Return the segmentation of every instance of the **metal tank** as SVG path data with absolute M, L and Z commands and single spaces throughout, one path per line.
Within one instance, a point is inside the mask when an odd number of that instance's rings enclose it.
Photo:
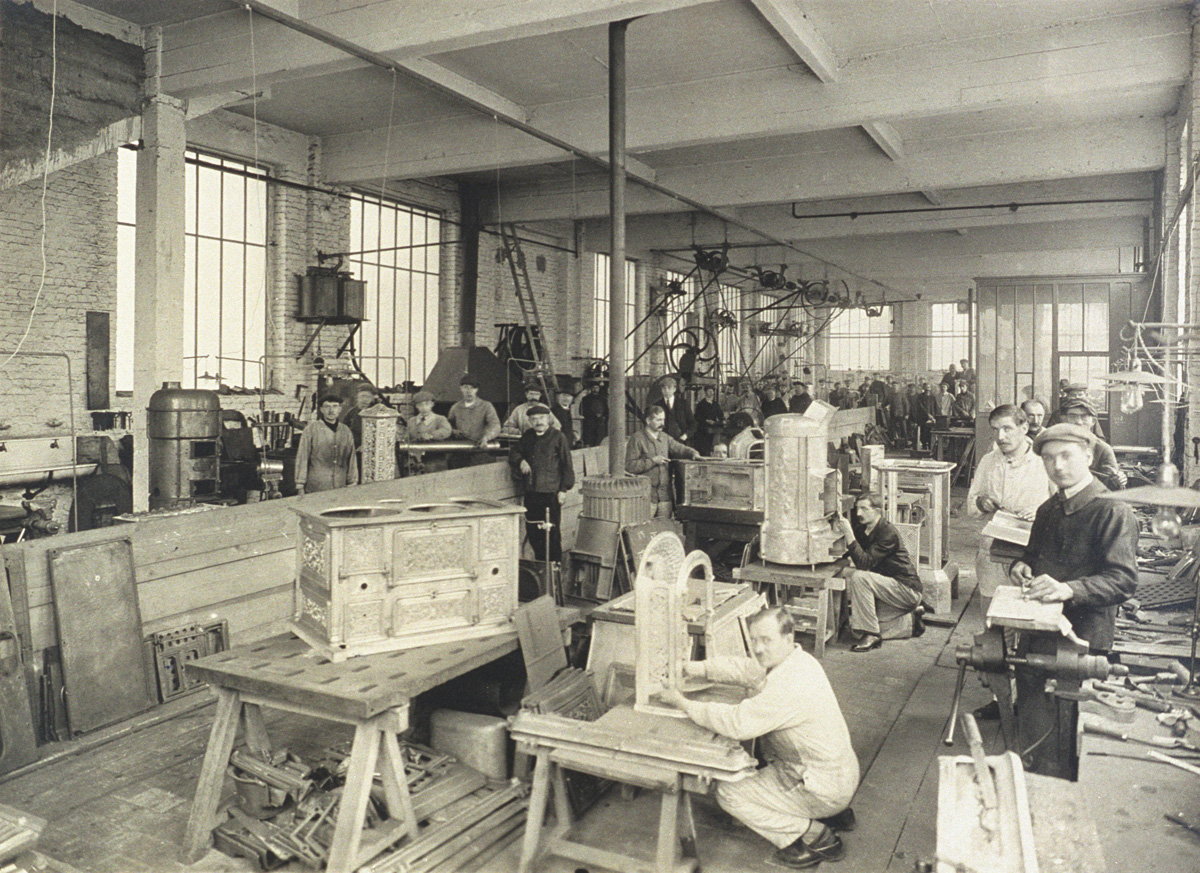
M 828 465 L 828 431 L 833 407 L 815 400 L 806 413 L 770 416 L 765 423 L 766 496 L 761 536 L 761 556 L 768 562 L 797 565 L 827 562 L 837 557 L 833 547 L 839 536 L 832 528 L 829 517 L 837 507 L 839 485 L 837 471 Z
M 147 432 L 149 444 L 150 509 L 176 508 L 219 496 L 219 438 L 221 430 L 221 413 L 219 395 L 214 390 L 182 389 L 178 382 L 166 382 L 161 389 L 152 394 L 147 409 Z

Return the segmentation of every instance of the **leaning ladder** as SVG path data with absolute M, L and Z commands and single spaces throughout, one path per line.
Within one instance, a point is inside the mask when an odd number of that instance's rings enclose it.
M 549 343 L 544 339 L 540 317 L 529 277 L 526 260 L 515 225 L 501 223 L 500 228 L 504 256 L 509 265 L 524 324 L 530 343 L 531 354 L 535 365 L 535 372 L 548 405 L 553 403 L 557 391 L 551 392 L 549 383 L 557 372 L 552 361 Z M 543 344 L 543 349 L 539 351 L 539 338 Z

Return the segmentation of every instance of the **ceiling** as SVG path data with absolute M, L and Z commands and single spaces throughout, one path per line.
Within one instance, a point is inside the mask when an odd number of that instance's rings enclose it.
M 272 8 L 402 65 L 397 75 L 225 0 L 83 0 L 83 4 L 138 25 L 163 26 L 163 90 L 191 100 L 224 98 L 234 111 L 322 139 L 327 181 L 378 188 L 384 175 L 393 180 L 442 176 L 483 185 L 490 215 L 524 223 L 599 220 L 607 214 L 607 185 L 599 167 L 503 123 L 511 117 L 594 156 L 607 152 L 608 23 L 627 18 L 628 142 L 632 173 L 798 245 L 818 238 L 984 231 L 1001 223 L 1051 226 L 1086 221 L 1147 219 L 1156 174 L 1166 161 L 1166 118 L 1174 112 L 1191 69 L 1191 27 L 1187 0 L 540 0 L 511 3 L 475 0 L 271 0 Z M 752 241 L 745 229 L 694 215 L 686 204 L 632 185 L 627 199 L 632 223 L 647 248 L 685 245 L 701 231 Z M 1000 215 L 992 209 L 884 216 L 856 225 L 849 218 L 798 220 L 793 215 L 1036 201 L 1044 205 Z M 253 108 L 243 100 L 256 88 L 260 95 Z M 1053 201 L 1099 200 L 1084 206 Z

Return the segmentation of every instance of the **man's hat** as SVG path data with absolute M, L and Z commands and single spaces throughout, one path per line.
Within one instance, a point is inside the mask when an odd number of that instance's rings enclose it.
M 477 377 L 469 374 L 464 374 L 460 380 L 460 385 L 471 385 L 479 389 L 481 383 Z
M 1096 446 L 1097 438 L 1091 432 L 1079 425 L 1068 423 L 1059 423 L 1043 430 L 1033 439 L 1033 450 L 1040 456 L 1043 444 L 1053 441 L 1077 442 L 1089 448 Z
M 1064 413 L 1070 410 L 1080 410 L 1093 417 L 1098 417 L 1096 411 L 1086 399 L 1079 397 L 1071 398 L 1063 402 L 1060 409 Z
M 527 415 L 532 416 L 541 414 L 546 415 L 550 415 L 550 409 L 546 406 L 542 404 L 533 404 L 527 411 Z
M 434 396 L 431 392 L 424 390 L 420 390 L 413 398 L 414 404 L 426 401 L 431 402 L 436 401 Z

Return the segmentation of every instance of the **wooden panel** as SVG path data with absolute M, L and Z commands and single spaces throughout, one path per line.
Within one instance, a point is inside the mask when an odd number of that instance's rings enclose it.
M 67 712 L 72 733 L 98 728 L 148 708 L 155 703 L 145 668 L 141 620 L 136 595 L 131 542 L 126 538 L 101 544 L 50 550 L 49 554 L 55 597 L 55 611 L 60 637 L 60 650 L 68 701 Z
M 23 651 L 19 640 L 7 584 L 0 584 L 0 773 L 9 772 L 37 759 L 36 740 L 34 734 L 31 701 L 25 679 Z
M 96 311 L 87 311 L 86 316 L 86 409 L 91 410 L 106 410 L 111 406 L 109 393 L 110 377 L 110 316 L 108 312 Z

